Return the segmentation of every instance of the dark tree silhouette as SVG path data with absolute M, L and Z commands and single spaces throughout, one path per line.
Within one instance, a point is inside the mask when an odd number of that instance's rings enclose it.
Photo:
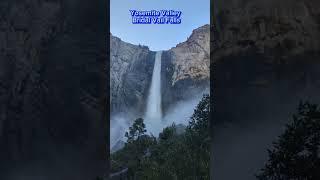
M 210 113 L 210 95 L 204 95 L 202 99 L 199 103 L 195 109 L 188 126 L 185 135 L 185 142 L 189 159 L 186 160 L 189 162 L 189 167 L 190 167 L 189 171 L 192 172 L 192 176 L 196 179 L 210 179 L 209 173 L 210 169 L 210 162 L 209 164 L 210 156 L 210 142 L 211 144 L 210 135 L 209 115 Z
M 274 144 L 273 149 L 268 150 L 269 155 L 269 159 L 265 166 L 257 176 L 259 180 L 320 180 L 320 111 L 318 105 L 307 103 L 300 103 L 297 114 L 293 116 L 293 120 L 291 124 L 288 124 L 285 131 Z

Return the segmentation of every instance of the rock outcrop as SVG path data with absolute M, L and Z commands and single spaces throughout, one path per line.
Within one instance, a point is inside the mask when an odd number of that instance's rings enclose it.
M 3 0 L 0 4 L 0 130 L 0 175 L 1 179 L 77 179 L 92 179 L 107 172 L 107 164 L 108 125 L 106 119 L 106 93 L 107 49 L 105 41 L 107 37 L 107 27 L 100 22 L 107 22 L 106 9 L 107 5 L 102 1 L 41 1 L 25 0 L 21 1 Z
M 209 80 L 210 71 L 210 58 L 209 54 L 210 50 L 210 32 L 209 25 L 205 25 L 194 30 L 191 35 L 187 40 L 187 41 L 179 44 L 175 47 L 171 49 L 173 55 L 172 62 L 174 70 L 171 81 L 173 86 L 179 81 L 187 79 L 192 79 L 197 81 L 204 80 Z
M 184 42 L 178 44 L 178 45 L 163 53 L 163 60 L 162 86 L 163 86 L 162 91 L 163 103 L 164 111 L 165 111 L 171 106 L 167 106 L 176 102 L 188 99 L 193 97 L 205 91 L 208 92 L 210 84 L 210 39 L 210 32 L 209 25 L 205 25 L 194 30 L 188 39 Z

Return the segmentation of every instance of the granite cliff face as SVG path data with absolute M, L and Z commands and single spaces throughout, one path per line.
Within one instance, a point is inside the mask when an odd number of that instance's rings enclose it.
M 161 61 L 162 61 L 161 83 L 162 87 L 162 106 L 165 112 L 175 101 L 187 99 L 191 95 L 196 92 L 202 91 L 209 86 L 209 35 L 209 24 L 194 30 L 186 42 L 181 43 L 169 50 L 163 52 Z M 145 108 L 152 76 L 154 62 L 155 52 L 150 51 L 147 47 L 129 44 L 122 41 L 119 38 L 112 36 L 111 41 L 111 91 L 112 95 L 111 100 L 112 112 L 130 112 L 136 110 L 133 114 L 143 115 Z
M 214 98 L 215 105 L 212 124 L 215 124 L 215 129 L 212 133 L 213 141 L 212 148 L 216 158 L 212 164 L 213 178 L 222 180 L 229 179 L 244 179 L 248 180 L 255 179 L 254 175 L 263 165 L 267 156 L 266 150 L 282 131 L 284 126 L 296 108 L 300 100 L 308 100 L 316 103 L 320 103 L 320 44 L 318 40 L 320 36 L 320 2 L 315 0 L 308 1 L 300 0 L 269 1 L 257 0 L 215 0 L 213 5 L 215 10 L 212 18 L 213 22 L 213 39 L 211 46 L 212 68 L 213 66 Z
M 105 43 L 107 26 L 102 26 L 100 22 L 107 22 L 105 3 L 96 1 L 89 2 L 85 1 L 32 1 L 26 0 L 20 1 L 2 0 L 0 4 L 0 129 L 0 179 L 92 179 L 107 172 L 107 149 L 108 139 L 106 135 L 108 131 L 106 117 L 106 90 L 107 48 Z
M 215 1 L 216 13 L 215 17 L 216 23 L 215 27 L 219 33 L 217 36 L 217 40 L 213 47 L 215 61 L 219 60 L 219 58 L 227 55 L 240 53 L 248 50 L 254 48 L 256 52 L 263 54 L 269 54 L 270 58 L 280 53 L 282 58 L 286 58 L 306 52 L 315 51 L 319 50 L 320 44 L 318 40 L 320 38 L 319 27 L 319 10 L 320 2 L 313 0 L 309 1 L 305 0 L 294 0 L 272 1 L 255 0 L 239 1 Z
M 124 42 L 120 39 L 116 37 L 111 35 L 110 44 L 111 49 L 110 50 L 110 71 L 110 81 L 111 105 L 112 113 L 121 112 L 128 112 L 137 111 L 135 113 L 142 112 L 145 105 L 145 98 L 148 93 L 148 91 L 152 75 L 155 52 L 151 52 L 148 47 L 144 46 L 135 45 Z
M 284 1 L 267 1 L 257 0 L 235 1 L 230 0 L 228 1 L 215 1 L 214 30 L 214 39 L 212 45 L 212 52 L 213 64 L 215 71 L 214 79 L 216 93 L 218 98 L 221 91 L 221 103 L 220 98 L 216 99 L 220 109 L 227 109 L 227 103 L 236 102 L 243 102 L 246 96 L 234 95 L 244 90 L 250 95 L 248 91 L 266 93 L 281 97 L 282 98 L 269 98 L 265 96 L 266 101 L 278 100 L 293 97 L 294 93 L 309 95 L 314 94 L 316 89 L 320 87 L 319 68 L 320 64 L 319 57 L 320 43 L 318 40 L 320 37 L 320 5 L 319 1 L 288 0 Z M 225 112 L 220 116 L 224 116 L 225 120 L 232 119 L 230 112 Z M 243 101 L 234 101 L 238 98 Z M 303 98 L 296 95 L 295 98 Z
M 204 80 L 209 80 L 209 74 L 210 58 L 209 54 L 210 50 L 209 44 L 210 38 L 209 25 L 205 25 L 194 30 L 191 35 L 187 40 L 187 41 L 179 44 L 175 47 L 170 49 L 173 55 L 172 60 L 173 67 L 172 84 L 173 87 L 177 82 L 187 79 L 192 79 L 197 81 Z

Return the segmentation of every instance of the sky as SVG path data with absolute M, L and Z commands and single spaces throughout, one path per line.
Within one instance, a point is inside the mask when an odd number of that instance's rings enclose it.
M 110 30 L 113 35 L 118 37 L 124 41 L 127 42 L 138 45 L 139 44 L 148 46 L 152 51 L 167 50 L 175 46 L 179 43 L 186 41 L 191 34 L 193 29 L 195 29 L 203 25 L 210 23 L 210 0 L 110 0 L 111 19 L 110 26 Z M 132 24 L 132 18 L 129 10 L 139 10 L 143 11 L 150 10 L 171 10 L 182 11 L 181 20 L 181 24 Z

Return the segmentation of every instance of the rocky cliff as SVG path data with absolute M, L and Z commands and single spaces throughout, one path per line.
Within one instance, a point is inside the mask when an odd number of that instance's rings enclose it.
M 221 99 L 221 109 L 228 109 L 222 105 L 232 101 L 232 93 L 235 94 L 244 88 L 248 90 L 265 90 L 271 93 L 270 88 L 281 88 L 272 90 L 281 97 L 287 96 L 291 97 L 290 93 L 308 90 L 312 91 L 311 87 L 319 87 L 320 83 L 319 74 L 319 54 L 320 44 L 318 40 L 320 36 L 320 26 L 319 11 L 320 3 L 317 1 L 299 1 L 295 0 L 279 1 L 269 1 L 267 2 L 256 0 L 250 1 L 225 1 L 227 2 L 216 1 L 215 8 L 215 30 L 214 41 L 212 45 L 212 52 L 214 66 L 216 71 L 214 80 L 216 86 L 215 90 L 219 94 L 221 88 L 222 97 L 231 99 Z M 224 114 L 226 119 L 230 114 L 226 111 Z M 231 92 L 230 96 L 224 95 Z M 240 98 L 245 96 L 237 96 Z
M 318 40 L 320 35 L 319 30 L 319 9 L 320 3 L 315 0 L 308 1 L 306 0 L 293 0 L 273 1 L 255 0 L 237 1 L 232 0 L 228 1 L 215 1 L 216 11 L 214 20 L 216 20 L 215 29 L 220 33 L 215 35 L 217 40 L 212 49 L 215 61 L 217 61 L 222 57 L 247 51 L 253 48 L 258 53 L 265 54 L 274 59 L 277 55 L 282 58 L 286 58 L 307 52 L 319 50 L 320 44 Z
M 145 99 L 147 96 L 150 83 L 152 76 L 154 59 L 155 57 L 155 52 L 151 52 L 148 47 L 145 46 L 135 45 L 124 42 L 119 38 L 111 35 L 110 44 L 110 71 L 110 82 L 111 104 L 112 113 L 121 112 L 142 112 L 144 108 L 145 104 Z
M 205 25 L 194 30 L 189 38 L 184 42 L 179 44 L 169 50 L 163 52 L 162 57 L 162 78 L 162 96 L 164 111 L 173 103 L 177 101 L 187 99 L 192 94 L 203 90 L 209 87 L 209 68 L 210 64 L 209 55 L 209 25 Z M 117 37 L 111 36 L 110 44 L 111 48 L 111 104 L 113 113 L 120 112 L 134 111 L 135 114 L 143 115 L 145 108 L 152 76 L 154 62 L 155 52 L 150 51 L 147 46 L 134 45 L 124 42 Z
M 107 22 L 105 3 L 101 1 L 36 1 L 28 0 L 18 1 L 1 0 L 0 5 L 0 124 L 0 175 L 1 179 L 92 179 L 107 172 L 107 149 L 108 140 L 107 136 L 108 128 L 106 118 L 106 90 L 107 50 L 105 40 L 107 36 L 107 27 L 100 22 Z
M 179 101 L 194 97 L 205 91 L 209 92 L 210 80 L 210 30 L 209 25 L 205 25 L 196 29 L 195 29 L 185 42 L 179 43 L 178 45 L 163 53 L 163 60 L 162 68 L 164 72 L 162 75 L 162 87 L 163 107 L 168 107 L 168 105 L 173 104 Z
M 281 132 L 300 100 L 308 100 L 319 104 L 320 80 L 320 44 L 318 40 L 320 36 L 320 1 L 288 0 L 281 1 L 273 0 L 269 1 L 257 0 L 229 0 L 225 1 L 215 0 L 213 5 L 215 10 L 212 18 L 213 22 L 213 39 L 211 48 L 214 88 L 214 100 L 215 106 L 212 124 L 216 124 L 212 135 L 214 139 L 212 148 L 216 158 L 212 164 L 213 178 L 218 179 L 255 179 L 254 175 L 263 165 L 267 155 L 266 150 Z
M 261 0 L 235 1 L 230 0 L 224 2 L 216 0 L 215 29 L 214 41 L 212 45 L 212 57 L 216 72 L 214 81 L 216 86 L 215 90 L 218 96 L 221 88 L 222 97 L 231 99 L 221 99 L 221 105 L 216 108 L 229 109 L 222 105 L 235 100 L 234 98 L 240 98 L 245 96 L 232 97 L 232 93 L 236 94 L 244 89 L 252 91 L 256 93 L 260 90 L 269 92 L 273 91 L 284 99 L 285 96 L 292 97 L 290 93 L 306 91 L 307 90 L 312 91 L 312 87 L 320 87 L 319 70 L 319 55 L 320 43 L 318 40 L 320 37 L 320 26 L 319 11 L 320 3 L 316 1 L 286 0 L 287 1 L 270 1 L 266 2 Z M 225 112 L 223 116 L 226 118 L 232 114 Z M 231 93 L 229 97 L 224 93 Z M 220 99 L 217 99 L 218 103 L 220 104 Z

